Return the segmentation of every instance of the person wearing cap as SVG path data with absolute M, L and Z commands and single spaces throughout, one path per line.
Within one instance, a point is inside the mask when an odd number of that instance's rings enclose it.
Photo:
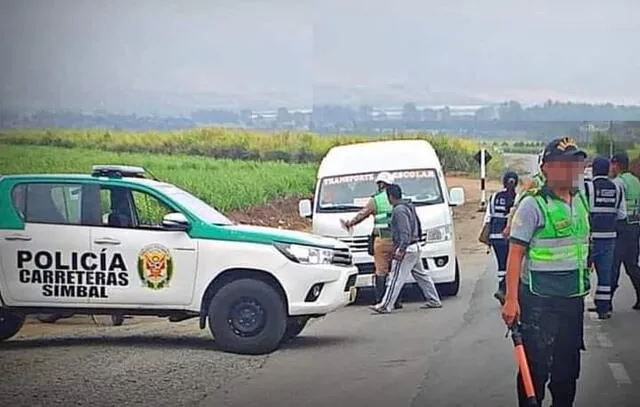
M 393 206 L 392 217 L 390 222 L 393 245 L 393 257 L 389 279 L 389 283 L 382 299 L 379 303 L 371 306 L 372 310 L 380 314 L 385 314 L 391 312 L 391 306 L 398 298 L 409 274 L 411 274 L 426 298 L 426 302 L 421 308 L 428 309 L 441 308 L 442 304 L 433 280 L 428 272 L 424 270 L 421 258 L 420 238 L 422 229 L 420 220 L 413 205 L 410 200 L 403 200 L 401 186 L 394 184 L 385 189 L 389 199 Z
M 553 406 L 572 406 L 575 400 L 576 386 L 580 371 L 581 352 L 584 348 L 584 297 L 590 293 L 590 276 L 587 268 L 590 230 L 589 219 L 589 206 L 585 196 L 576 185 L 587 155 L 569 138 L 552 140 L 544 150 L 542 168 L 546 180 L 543 187 L 530 193 L 523 198 L 514 215 L 511 232 L 507 267 L 505 300 L 502 310 L 502 318 L 509 327 L 519 321 L 524 346 L 529 362 L 531 375 L 539 405 L 543 405 L 546 383 L 550 380 L 549 387 Z M 517 375 L 517 392 L 520 407 L 528 405 L 520 373 Z
M 640 310 L 640 268 L 638 264 L 640 232 L 640 218 L 639 214 L 640 192 L 640 180 L 629 171 L 629 156 L 625 153 L 616 153 L 611 159 L 610 171 L 614 177 L 613 182 L 622 188 L 626 207 L 626 219 L 617 223 L 617 237 L 614 255 L 614 262 L 611 275 L 611 293 L 612 301 L 618 286 L 621 265 L 624 264 L 625 270 L 631 281 L 636 293 L 636 301 L 632 309 Z
M 508 241 L 503 234 L 511 208 L 514 204 L 516 196 L 516 188 L 518 181 L 518 175 L 513 171 L 507 171 L 503 176 L 503 189 L 491 195 L 485 216 L 484 223 L 488 225 L 489 229 L 489 241 L 492 247 L 497 260 L 498 268 L 497 274 L 498 278 L 498 289 L 494 296 L 503 300 L 505 289 L 504 277 L 506 273 L 506 263 L 508 251 Z
M 588 310 L 592 312 L 597 312 L 599 319 L 607 319 L 611 317 L 611 272 L 614 262 L 614 251 L 616 244 L 616 225 L 618 220 L 624 220 L 626 216 L 626 207 L 621 187 L 615 184 L 608 176 L 610 164 L 608 159 L 598 155 L 592 162 L 592 177 L 585 182 L 585 193 L 590 206 L 590 217 L 591 239 L 589 260 L 595 267 L 597 275 L 597 285 L 594 299 L 595 307 Z
M 375 294 L 376 298 L 374 304 L 380 303 L 385 292 L 387 276 L 389 272 L 393 250 L 393 246 L 389 229 L 389 225 L 393 208 L 386 193 L 386 188 L 394 183 L 394 176 L 390 173 L 385 171 L 379 173 L 375 180 L 378 190 L 369 200 L 363 209 L 355 215 L 355 217 L 349 220 L 341 220 L 343 227 L 349 229 L 363 221 L 370 216 L 374 216 L 374 227 L 373 231 L 374 239 L 373 249 L 374 255 Z M 401 308 L 400 299 L 394 303 L 395 308 Z

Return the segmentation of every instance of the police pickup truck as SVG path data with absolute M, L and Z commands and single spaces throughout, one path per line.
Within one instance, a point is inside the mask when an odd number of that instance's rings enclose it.
M 155 315 L 175 322 L 198 317 L 201 330 L 208 324 L 218 348 L 227 352 L 251 354 L 269 353 L 300 333 L 310 318 L 323 316 L 354 301 L 357 271 L 349 248 L 341 241 L 300 232 L 237 224 L 193 195 L 175 186 L 152 178 L 143 168 L 126 166 L 94 166 L 91 174 L 12 175 L 0 177 L 0 340 L 11 338 L 20 330 L 28 314 L 50 314 Z

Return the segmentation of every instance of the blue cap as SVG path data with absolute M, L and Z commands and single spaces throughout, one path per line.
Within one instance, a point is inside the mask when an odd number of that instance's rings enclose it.
M 592 172 L 593 176 L 604 176 L 608 175 L 610 166 L 609 158 L 608 160 L 606 157 L 601 156 L 597 156 L 593 159 L 592 166 Z
M 503 184 L 506 188 L 511 181 L 514 185 L 517 185 L 518 181 L 518 176 L 516 172 L 510 170 L 506 172 L 505 173 L 503 177 Z
M 550 142 L 545 148 L 542 157 L 543 162 L 563 160 L 571 160 L 576 159 L 579 155 L 584 160 L 587 156 L 586 152 L 580 149 L 574 139 L 567 137 L 556 139 Z

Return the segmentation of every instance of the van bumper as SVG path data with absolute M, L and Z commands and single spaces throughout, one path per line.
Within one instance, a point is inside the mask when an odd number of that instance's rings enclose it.
M 456 262 L 455 255 L 455 248 L 452 241 L 423 244 L 421 247 L 421 259 L 423 267 L 429 274 L 436 284 L 450 283 L 455 281 Z M 354 257 L 354 262 L 359 271 L 356 282 L 356 287 L 360 288 L 375 287 L 373 258 L 366 253 L 353 253 Z M 415 283 L 413 276 L 409 275 L 406 283 L 411 284 Z

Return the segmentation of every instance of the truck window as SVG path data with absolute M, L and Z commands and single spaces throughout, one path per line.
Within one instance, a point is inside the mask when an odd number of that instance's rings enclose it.
M 80 225 L 85 223 L 82 218 L 89 218 L 93 208 L 83 208 L 85 198 L 85 194 L 91 191 L 90 187 L 76 184 L 34 183 L 26 184 L 26 196 L 24 196 L 25 189 L 14 189 L 14 204 L 24 215 L 25 222 L 38 223 Z

